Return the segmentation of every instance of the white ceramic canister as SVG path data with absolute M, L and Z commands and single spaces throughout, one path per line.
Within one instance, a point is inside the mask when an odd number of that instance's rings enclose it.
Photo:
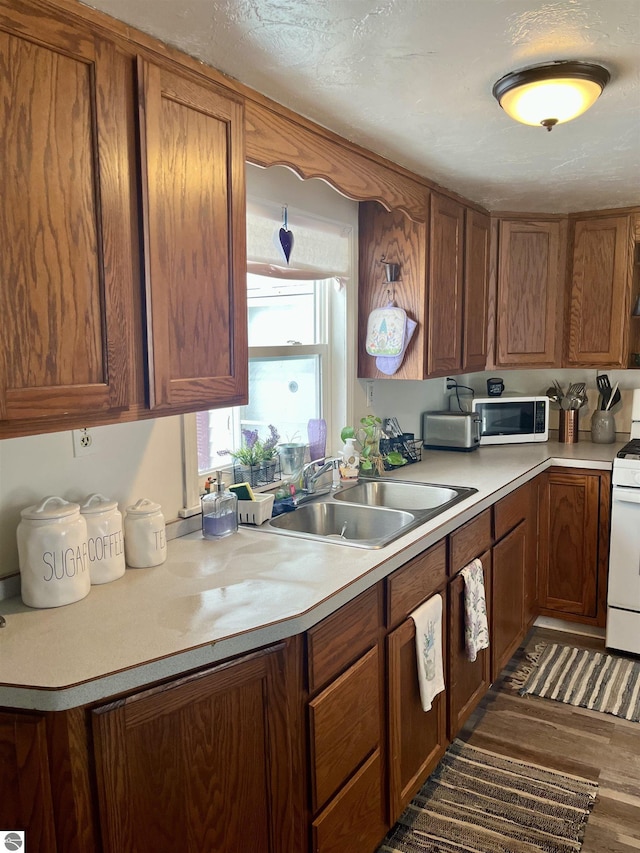
M 69 502 L 57 496 L 49 496 L 39 503 L 21 510 L 21 520 L 17 529 L 17 537 L 21 583 L 21 596 L 26 605 L 37 608 L 45 608 L 61 606 L 80 600 L 89 593 L 91 585 L 87 554 L 87 526 L 78 504 Z
M 152 567 L 162 564 L 165 560 L 167 553 L 165 522 L 160 505 L 142 497 L 133 505 L 127 508 L 124 523 L 125 553 L 127 567 L 137 568 Z
M 91 584 L 103 584 L 119 578 L 125 573 L 126 566 L 125 561 L 122 516 L 115 501 L 97 493 L 88 496 L 80 507 L 80 512 L 85 519 L 87 527 L 87 553 Z

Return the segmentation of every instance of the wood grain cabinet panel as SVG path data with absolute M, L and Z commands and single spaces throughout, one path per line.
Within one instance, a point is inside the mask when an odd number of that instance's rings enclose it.
M 312 853 L 345 853 L 350 850 L 359 853 L 374 853 L 388 830 L 388 824 L 384 817 L 385 810 L 382 780 L 382 760 L 380 750 L 376 750 L 363 766 L 332 801 L 312 823 Z
M 487 361 L 487 342 L 489 283 L 490 239 L 491 234 L 490 217 L 472 209 L 465 209 L 465 234 L 464 293 L 463 316 L 464 320 L 463 333 L 463 372 L 484 371 Z
M 457 529 L 449 538 L 449 574 L 454 575 L 478 555 L 490 548 L 493 540 L 492 531 L 492 511 L 490 507 Z
M 564 268 L 566 229 L 565 223 L 556 221 L 500 220 L 499 227 L 496 360 L 498 366 L 531 367 L 558 366 L 561 360 L 560 343 L 564 302 Z
M 437 376 L 460 372 L 462 368 L 464 231 L 465 210 L 462 205 L 447 197 L 432 192 L 431 202 L 429 258 L 428 267 L 428 303 L 427 372 L 429 376 Z
M 312 807 L 315 814 L 326 802 L 380 744 L 379 658 L 376 646 L 320 694 L 309 703 L 309 718 L 311 747 Z
M 92 711 L 92 717 L 102 844 L 105 853 L 128 851 L 135 853 L 175 849 L 198 853 L 214 849 L 218 853 L 258 850 L 268 853 L 293 853 L 291 795 L 292 783 L 290 732 L 285 689 L 283 647 L 277 646 L 212 669 L 132 696 Z
M 3 711 L 0 715 L 0 763 L 2 783 L 2 794 L 0 798 L 0 824 L 5 830 L 14 829 L 26 830 L 28 849 L 45 853 L 56 853 L 57 849 L 47 747 L 45 719 L 43 715 Z
M 365 652 L 377 643 L 381 619 L 381 585 L 375 585 L 316 625 L 307 632 L 307 651 L 309 692 L 314 693 L 338 675 Z
M 425 378 L 426 364 L 427 295 L 426 290 L 427 272 L 426 267 L 427 223 L 412 221 L 400 211 L 389 212 L 376 202 L 364 202 L 359 205 L 359 235 L 358 344 L 358 376 L 364 378 L 421 379 Z M 392 297 L 418 324 L 399 370 L 391 378 L 376 368 L 375 357 L 366 353 L 366 335 L 368 319 L 372 310 L 386 306 Z M 383 256 L 387 261 L 400 264 L 400 281 L 393 285 L 387 284 L 381 260 Z M 428 193 L 425 198 L 428 205 Z
M 172 72 L 140 59 L 138 63 L 146 289 L 148 312 L 150 403 L 151 409 L 205 408 L 246 403 L 248 390 L 243 103 L 211 86 L 199 85 Z
M 465 609 L 464 605 L 465 583 L 462 575 L 458 573 L 448 584 L 448 676 L 447 687 L 448 709 L 448 737 L 452 740 L 488 689 L 491 683 L 490 648 L 481 650 L 473 663 L 468 658 L 465 639 Z M 492 559 L 490 550 L 478 556 L 483 565 L 487 611 L 490 616 Z
M 446 733 L 446 689 L 435 698 L 430 711 L 423 712 L 420 696 L 417 672 L 415 622 L 409 618 L 387 636 L 388 744 L 390 823 L 394 823 L 436 765 L 448 745 Z M 442 626 L 443 660 L 446 660 L 447 615 L 446 596 L 444 596 Z
M 570 297 L 567 366 L 626 367 L 628 363 L 628 337 L 633 268 L 632 217 L 628 215 L 598 217 L 575 221 L 573 228 L 573 258 Z
M 603 472 L 569 471 L 562 469 L 553 469 L 544 474 L 540 495 L 540 568 L 539 585 L 540 607 L 543 614 L 594 624 L 602 623 L 606 606 L 606 563 L 608 552 L 609 476 Z
M 522 522 L 495 545 L 492 552 L 492 593 L 491 616 L 491 679 L 495 680 L 518 646 L 524 635 L 525 628 L 524 614 L 525 575 L 527 556 L 527 522 Z
M 126 300 L 132 289 L 133 268 L 130 224 L 129 139 L 132 117 L 127 111 L 126 60 L 113 46 L 76 27 L 48 19 L 45 12 L 21 11 L 19 7 L 3 10 L 0 20 L 0 101 L 2 105 L 0 192 L 2 203 L 0 218 L 0 315 L 3 319 L 0 352 L 0 421 L 98 413 L 125 408 L 129 405 L 128 340 L 130 318 Z
M 393 627 L 403 620 L 447 581 L 447 563 L 446 540 L 439 542 L 391 574 L 387 579 L 387 627 Z

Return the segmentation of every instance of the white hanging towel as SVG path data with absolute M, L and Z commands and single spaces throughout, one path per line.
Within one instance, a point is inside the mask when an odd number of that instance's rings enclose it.
M 489 636 L 484 581 L 484 576 L 482 562 L 476 559 L 462 569 L 461 573 L 465 582 L 464 595 L 465 625 L 465 645 L 467 657 L 470 662 L 474 662 L 479 651 L 489 647 Z
M 422 707 L 425 712 L 431 710 L 434 697 L 445 689 L 443 665 L 442 640 L 442 598 L 438 593 L 425 602 L 411 614 L 416 630 L 416 653 L 418 669 L 418 677 Z

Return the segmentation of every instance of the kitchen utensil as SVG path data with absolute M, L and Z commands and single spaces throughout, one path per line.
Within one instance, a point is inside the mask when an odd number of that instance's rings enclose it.
M 604 374 L 596 376 L 596 381 L 597 387 L 601 394 L 602 398 L 599 407 L 601 410 L 605 410 L 611 396 L 612 390 L 608 376 L 609 375 Z
M 617 386 L 615 390 L 611 395 L 608 409 L 611 409 L 618 403 L 621 401 L 621 396 L 620 391 Z
M 620 395 L 618 389 L 618 384 L 617 382 L 610 395 L 605 407 L 605 411 L 608 411 L 614 403 L 613 403 L 617 394 L 617 399 L 620 400 Z

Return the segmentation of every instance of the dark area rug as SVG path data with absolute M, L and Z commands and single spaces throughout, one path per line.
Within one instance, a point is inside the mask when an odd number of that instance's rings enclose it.
M 380 846 L 378 853 L 531 853 L 570 853 L 581 849 L 586 822 L 597 793 L 597 783 L 532 765 L 473 747 L 458 739 L 452 744 L 438 766 Z
M 519 690 L 520 695 L 534 695 L 555 700 L 568 704 L 611 714 L 633 722 L 640 722 L 640 661 L 593 650 L 585 650 L 562 644 L 539 643 L 527 656 L 518 669 L 506 679 L 508 683 Z

